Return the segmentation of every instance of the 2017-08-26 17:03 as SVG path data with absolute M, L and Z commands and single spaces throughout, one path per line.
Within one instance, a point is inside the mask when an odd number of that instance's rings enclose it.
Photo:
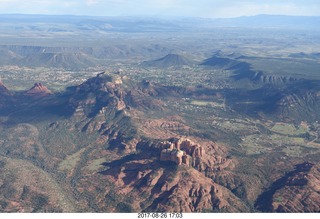
M 183 214 L 181 213 L 138 213 L 138 218 L 183 218 Z

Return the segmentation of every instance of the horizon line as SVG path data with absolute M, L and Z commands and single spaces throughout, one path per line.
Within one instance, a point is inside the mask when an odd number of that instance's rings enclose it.
M 6 15 L 10 16 L 15 16 L 19 15 L 26 16 L 53 16 L 60 17 L 58 16 L 64 17 L 62 16 L 82 17 L 86 17 L 107 18 L 112 18 L 118 17 L 139 18 L 163 18 L 161 19 L 170 18 L 187 18 L 208 19 L 212 20 L 219 19 L 228 19 L 243 18 L 256 17 L 260 16 L 285 17 L 298 17 L 311 18 L 315 18 L 320 17 L 320 16 L 306 15 L 295 15 L 275 14 L 264 14 L 248 15 L 232 17 L 219 17 L 213 18 L 207 17 L 187 16 L 183 16 L 163 15 L 88 15 L 68 14 L 51 14 L 31 13 L 0 13 L 0 16 Z

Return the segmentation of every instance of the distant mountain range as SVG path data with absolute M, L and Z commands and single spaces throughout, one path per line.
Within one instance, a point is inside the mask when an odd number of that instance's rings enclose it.
M 155 54 L 161 55 L 168 54 L 169 49 L 163 47 L 158 45 L 147 45 L 143 46 L 137 45 L 121 45 L 94 47 L 66 47 L 60 46 L 56 47 L 36 46 L 5 45 L 4 46 L 0 45 L 0 65 L 13 65 L 33 67 L 37 66 L 62 68 L 71 69 L 79 69 L 98 65 L 109 59 L 125 58 L 129 57 L 152 56 Z
M 196 18 L 181 18 L 175 17 L 161 18 L 139 17 L 103 17 L 83 16 L 61 15 L 36 15 L 14 14 L 2 14 L 0 17 L 1 31 L 8 29 L 15 31 L 24 31 L 28 30 L 37 31 L 58 32 L 60 33 L 67 32 L 71 32 L 75 30 L 82 31 L 93 31 L 91 30 L 111 32 L 112 31 L 120 32 L 169 31 L 180 31 L 184 30 L 193 31 L 197 31 L 203 29 L 207 29 L 221 27 L 258 28 L 278 28 L 301 29 L 306 29 L 319 30 L 320 17 L 293 16 L 275 15 L 261 15 L 244 17 L 216 19 Z
M 319 25 L 320 21 L 320 17 L 298 16 L 271 15 L 257 15 L 255 16 L 247 16 L 235 18 L 219 19 L 214 20 L 213 23 L 217 26 L 225 27 L 223 26 L 232 27 L 245 27 L 249 28 L 251 27 L 258 28 L 256 27 L 263 28 L 281 28 L 300 29 L 304 29 L 315 28 L 315 30 L 320 30 Z

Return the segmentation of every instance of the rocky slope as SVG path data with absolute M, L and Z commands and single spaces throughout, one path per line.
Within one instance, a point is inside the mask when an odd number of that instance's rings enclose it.
M 3 84 L 1 80 L 0 81 L 0 95 L 9 95 L 9 91 L 5 85 Z
M 320 189 L 319 185 L 320 181 L 320 168 L 319 164 L 316 165 L 306 162 L 296 166 L 295 170 L 288 173 L 280 179 L 273 183 L 271 187 L 260 196 L 257 202 L 258 209 L 263 211 L 278 212 L 289 212 L 294 213 L 311 212 L 320 212 Z
M 0 109 L 2 109 L 6 107 L 7 106 L 10 99 L 11 94 L 9 90 L 7 88 L 2 82 L 0 79 Z
M 150 67 L 165 68 L 174 67 L 189 66 L 194 64 L 194 62 L 183 56 L 178 54 L 169 54 L 159 59 L 150 61 L 146 61 L 141 64 L 144 67 Z
M 6 49 L 1 49 L 1 45 L 0 47 L 0 64 L 3 65 L 10 65 L 14 64 L 14 61 L 23 58 L 14 52 L 10 50 Z
M 319 81 L 298 81 L 294 86 L 290 87 L 282 93 L 279 93 L 280 98 L 276 102 L 276 106 L 273 108 L 276 109 L 275 114 L 283 118 L 295 118 L 298 120 L 303 120 L 310 121 L 317 120 L 320 116 L 318 110 L 320 106 L 320 97 L 319 88 L 320 84 Z
M 42 170 L 26 160 L 5 158 L 0 155 L 0 167 L 1 171 L 0 176 L 0 211 L 8 213 L 11 212 L 73 212 L 75 209 L 73 200 L 66 196 L 66 195 L 57 182 L 46 171 Z
M 238 61 L 237 60 L 225 57 L 214 56 L 212 57 L 207 59 L 200 65 L 216 67 L 217 68 L 228 69 L 232 69 L 237 68 L 238 65 L 242 63 Z
M 145 158 L 148 156 L 140 157 L 138 155 L 134 159 L 121 163 L 113 162 L 104 164 L 107 169 L 102 172 L 106 179 L 114 185 L 117 192 L 129 200 L 134 199 L 134 202 L 129 202 L 132 208 L 140 211 L 155 212 L 153 211 L 168 212 L 200 212 L 209 211 L 207 212 L 219 211 L 236 212 L 248 210 L 246 206 L 240 199 L 235 196 L 227 189 L 215 183 L 200 172 L 185 165 L 178 166 L 174 163 L 161 162 L 159 158 L 155 159 Z M 106 187 L 105 194 L 111 193 Z
M 157 44 L 141 45 L 115 45 L 92 47 L 65 47 L 61 46 L 59 47 L 37 46 L 9 45 L 0 45 L 0 63 L 3 65 L 13 65 L 33 67 L 38 66 L 62 68 L 74 69 L 85 68 L 103 63 L 108 59 L 114 59 L 130 57 L 130 58 L 135 57 L 142 58 L 140 57 L 161 56 L 167 54 L 171 50 Z
M 298 173 L 288 179 L 285 186 L 276 192 L 273 197 L 273 204 L 272 202 L 273 211 L 280 212 L 320 212 L 320 189 L 319 185 L 320 181 L 320 165 L 314 165 L 309 171 L 303 172 Z
M 29 90 L 24 93 L 25 95 L 35 97 L 41 97 L 46 96 L 52 94 L 52 92 L 45 86 L 41 83 L 35 83 L 33 87 Z
M 246 114 L 252 116 L 266 117 L 280 120 L 301 121 L 309 121 L 311 122 L 319 119 L 320 117 L 319 109 L 320 105 L 320 97 L 319 92 L 320 82 L 313 80 L 292 80 L 291 83 L 284 84 L 280 87 L 276 84 L 267 84 L 260 88 L 251 90 L 237 89 L 227 91 L 227 103 L 235 110 Z
M 59 68 L 74 69 L 78 69 L 83 67 L 94 66 L 98 64 L 98 60 L 94 59 L 94 57 L 88 55 L 83 52 L 71 52 L 57 53 L 39 52 L 41 53 L 37 53 L 29 55 L 19 60 L 18 59 L 18 64 L 24 66 L 32 66 L 30 67 L 37 66 L 52 67 Z

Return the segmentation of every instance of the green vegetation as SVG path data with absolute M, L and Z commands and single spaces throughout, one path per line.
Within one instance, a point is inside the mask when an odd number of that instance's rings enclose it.
M 118 203 L 116 207 L 116 211 L 120 213 L 131 213 L 133 211 L 132 207 L 128 204 L 121 202 L 119 203 Z
M 48 203 L 48 197 L 44 195 L 40 194 L 36 195 L 31 198 L 31 203 L 34 207 L 35 205 L 33 212 L 37 212 L 42 210 Z
M 102 165 L 102 163 L 106 162 L 106 158 L 98 158 L 100 159 L 96 159 L 91 161 L 90 162 L 86 168 L 90 171 L 94 171 L 93 172 L 100 170 L 98 169 L 101 169 Z
M 76 166 L 79 161 L 80 161 L 81 157 L 80 158 L 81 154 L 85 151 L 85 148 L 84 148 L 79 151 L 71 155 L 67 156 L 65 160 L 62 161 L 59 165 L 58 169 L 61 171 L 72 171 Z
M 209 101 L 196 100 L 192 100 L 191 103 L 192 105 L 201 106 L 211 106 L 213 107 L 224 108 L 225 106 L 226 105 L 215 102 Z
M 272 131 L 277 132 L 281 134 L 288 135 L 298 135 L 303 134 L 309 131 L 308 130 L 306 127 L 304 127 L 300 126 L 296 127 L 292 124 L 280 123 L 276 123 L 271 129 Z
M 302 147 L 298 146 L 289 146 L 291 147 L 287 147 L 283 149 L 283 152 L 287 154 L 288 156 L 295 157 L 301 157 L 303 156 L 303 152 L 302 154 L 303 150 Z

